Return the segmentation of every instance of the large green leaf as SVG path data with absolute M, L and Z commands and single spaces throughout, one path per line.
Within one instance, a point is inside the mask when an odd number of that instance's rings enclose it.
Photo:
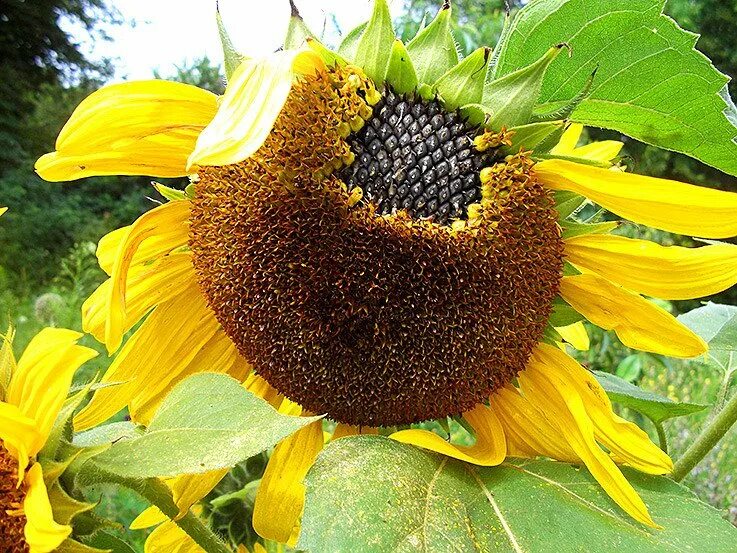
M 246 390 L 233 378 L 220 374 L 205 373 L 192 376 L 177 385 L 163 402 L 145 433 L 115 442 L 110 448 L 95 457 L 93 461 L 100 469 L 124 478 L 162 477 L 203 472 L 233 466 L 239 462 L 277 444 L 280 440 L 320 417 L 297 417 L 281 415 L 267 403 Z
M 664 0 L 537 0 L 529 3 L 517 16 L 499 60 L 498 76 L 510 73 L 535 61 L 551 46 L 565 41 L 572 47 L 571 57 L 560 56 L 547 72 L 540 98 L 543 110 L 560 107 L 576 96 L 585 86 L 594 69 L 598 69 L 589 94 L 573 112 L 571 119 L 588 125 L 614 129 L 656 146 L 684 153 L 733 175 L 737 174 L 737 146 L 733 140 L 737 134 L 735 123 L 737 112 L 726 90 L 727 77 L 716 70 L 707 58 L 694 49 L 697 35 L 684 31 L 670 18 L 662 14 Z
M 732 352 L 737 351 L 737 306 L 717 304 L 710 302 L 701 307 L 679 316 L 678 319 L 705 340 L 709 345 L 710 354 L 716 354 L 720 352 Z
M 320 456 L 306 479 L 307 495 L 299 547 L 321 553 L 352 551 L 370 552 L 489 552 L 529 553 L 611 551 L 647 553 L 690 552 L 724 553 L 734 551 L 737 530 L 720 516 L 719 512 L 696 499 L 688 489 L 664 477 L 645 476 L 626 469 L 626 475 L 647 503 L 654 518 L 665 529 L 655 530 L 639 525 L 618 509 L 586 471 L 558 462 L 509 460 L 499 467 L 485 468 L 472 466 L 381 437 L 358 436 L 335 441 Z
M 689 415 L 703 410 L 708 406 L 694 403 L 675 402 L 667 398 L 641 388 L 615 375 L 599 371 L 593 371 L 594 375 L 607 393 L 611 400 L 639 412 L 652 420 L 656 425 L 671 418 Z

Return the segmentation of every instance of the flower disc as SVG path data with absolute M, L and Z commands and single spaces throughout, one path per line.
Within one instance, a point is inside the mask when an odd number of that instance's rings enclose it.
M 24 537 L 24 530 L 26 519 L 21 510 L 25 494 L 24 486 L 18 487 L 18 462 L 0 443 L 0 551 L 11 553 L 27 553 L 30 549 Z
M 404 99 L 414 119 L 407 125 L 381 111 L 387 101 L 368 108 L 365 78 L 358 87 L 355 73 L 337 69 L 296 84 L 269 137 L 257 154 L 237 165 L 201 168 L 191 220 L 190 244 L 201 288 L 222 326 L 242 354 L 273 387 L 311 412 L 326 414 L 338 421 L 355 425 L 383 426 L 410 423 L 463 413 L 512 380 L 525 365 L 546 324 L 561 276 L 562 245 L 551 198 L 537 181 L 525 156 L 504 159 L 495 152 L 481 154 L 468 148 L 470 137 L 449 148 L 449 139 L 480 132 L 421 99 Z M 432 168 L 437 179 L 459 176 L 452 167 L 439 176 L 438 166 L 461 152 L 468 151 L 458 200 L 445 212 L 425 210 L 430 198 L 439 198 L 441 188 L 430 180 L 413 192 L 409 190 Z M 389 160 L 405 159 L 401 174 L 389 179 L 389 166 L 367 181 L 370 166 L 383 160 L 363 156 L 369 146 L 373 157 L 383 150 Z M 410 146 L 433 137 L 437 147 L 416 158 L 392 154 L 408 132 Z M 408 185 L 403 197 L 427 198 L 421 207 L 391 204 L 390 191 Z M 365 123 L 364 129 L 390 128 L 367 141 L 358 129 Z M 411 125 L 431 110 L 438 111 L 422 124 Z M 453 138 L 445 135 L 450 126 L 461 124 Z M 421 174 L 415 183 L 405 182 L 415 169 Z M 477 173 L 483 166 L 486 176 L 483 187 Z M 376 200 L 383 194 L 391 208 Z M 433 163 L 420 165 L 426 154 Z

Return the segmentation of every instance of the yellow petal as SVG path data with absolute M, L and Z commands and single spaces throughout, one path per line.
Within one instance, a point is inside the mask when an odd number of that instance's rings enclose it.
M 36 462 L 27 473 L 25 481 L 27 490 L 23 505 L 23 510 L 26 517 L 26 523 L 24 531 L 24 535 L 32 553 L 48 553 L 55 550 L 71 533 L 71 527 L 67 525 L 61 525 L 55 522 L 46 487 L 44 483 L 41 465 Z
M 125 319 L 123 323 L 123 333 L 127 332 L 137 323 L 155 306 L 171 299 L 196 280 L 190 252 L 185 251 L 168 254 L 151 262 L 132 265 L 127 274 Z M 84 331 L 91 334 L 102 343 L 105 339 L 105 330 L 109 312 L 108 303 L 111 292 L 112 281 L 108 279 L 99 286 L 82 305 L 82 323 Z
M 546 367 L 546 373 L 551 378 L 557 378 L 567 386 L 574 387 L 582 400 L 588 415 L 594 425 L 596 439 L 608 449 L 616 461 L 624 463 L 638 470 L 651 474 L 662 475 L 673 471 L 673 462 L 661 449 L 651 442 L 647 434 L 636 425 L 620 417 L 614 413 L 611 403 L 606 393 L 594 376 L 571 357 L 553 347 L 540 343 L 533 357 Z
M 255 373 L 251 373 L 243 384 L 244 388 L 264 400 L 277 410 L 283 402 L 284 398 L 277 390 L 272 387 L 261 377 Z
M 13 350 L 13 344 L 15 333 L 14 327 L 10 324 L 5 334 L 0 336 L 2 344 L 0 347 L 0 401 L 5 400 L 8 388 L 9 388 L 12 376 L 16 370 L 17 365 Z
M 693 299 L 717 293 L 726 289 L 737 283 L 737 246 L 725 243 L 692 248 L 673 246 L 662 246 L 652 242 L 605 234 L 591 234 L 566 239 L 566 259 L 576 266 L 593 271 L 605 278 L 635 292 L 664 299 Z
M 102 378 L 101 383 L 120 383 L 97 390 L 90 401 L 75 417 L 74 422 L 76 430 L 83 430 L 103 422 L 129 404 L 144 404 L 164 388 L 171 389 L 187 372 L 187 368 L 220 328 L 211 311 L 207 307 L 195 281 L 173 299 L 157 306 L 128 340 Z
M 105 340 L 109 353 L 114 352 L 120 346 L 126 327 L 126 292 L 128 284 L 128 272 L 135 254 L 140 246 L 146 239 L 154 237 L 157 242 L 165 244 L 170 250 L 179 245 L 189 218 L 191 205 L 189 201 L 173 201 L 158 207 L 144 214 L 132 225 L 129 234 L 119 244 L 111 274 L 111 282 L 108 300 L 108 317 L 106 321 Z
M 1 216 L 6 212 L 8 208 L 6 207 L 0 207 L 0 216 Z
M 289 50 L 278 52 L 264 59 L 245 59 L 231 77 L 216 115 L 197 140 L 196 147 L 189 160 L 189 165 L 225 165 L 237 163 L 249 157 L 259 149 L 269 134 L 289 94 L 296 73 L 314 72 L 315 66 L 323 64 L 313 53 Z
M 666 231 L 708 238 L 725 238 L 737 235 L 737 194 L 661 179 L 594 167 L 563 160 L 546 160 L 535 164 L 535 173 L 542 183 L 553 189 L 567 190 L 583 195 L 616 214 L 638 223 L 644 224 Z
M 542 456 L 561 461 L 573 463 L 580 462 L 579 458 L 562 435 L 543 408 L 538 409 L 513 386 L 509 385 L 495 392 L 490 398 L 490 406 L 498 416 L 503 426 L 509 449 L 509 455 L 527 458 Z
M 51 181 L 63 181 L 98 175 L 147 175 L 165 177 L 183 176 L 187 174 L 186 162 L 194 147 L 198 136 L 214 117 L 217 109 L 217 98 L 214 94 L 190 85 L 160 80 L 149 80 L 109 85 L 92 94 L 79 105 L 60 133 L 56 143 L 56 151 L 41 157 L 36 164 L 36 170 L 42 178 Z
M 18 407 L 4 402 L 0 402 L 0 440 L 3 444 L 18 461 L 18 483 L 23 480 L 25 470 L 29 463 L 30 452 L 41 439 L 40 433 L 34 420 L 22 413 Z
M 33 338 L 20 358 L 8 391 L 7 401 L 17 406 L 23 414 L 35 421 L 36 427 L 38 433 L 34 442 L 29 448 L 29 453 L 32 457 L 41 450 L 51 430 L 59 411 L 67 397 L 74 373 L 84 363 L 97 355 L 97 352 L 89 348 L 78 346 L 76 342 L 83 336 L 79 333 L 65 329 L 45 328 Z
M 141 513 L 130 523 L 129 528 L 132 530 L 138 530 L 152 527 L 170 520 L 168 517 L 155 506 L 150 506 Z
M 624 289 L 595 274 L 583 274 L 563 277 L 560 288 L 562 298 L 592 323 L 606 330 L 614 330 L 624 345 L 636 349 L 676 357 L 687 358 L 697 356 L 706 352 L 708 348 L 704 341 L 665 310 L 640 296 Z
M 333 433 L 330 439 L 335 440 L 343 437 L 359 435 L 378 435 L 378 428 L 370 427 L 361 427 L 338 423 L 335 428 Z
M 173 496 L 173 500 L 179 509 L 178 518 L 184 517 L 193 505 L 201 500 L 214 489 L 224 476 L 228 473 L 229 469 L 225 468 L 210 471 L 198 474 L 191 474 L 179 476 L 168 481 L 167 484 L 172 491 Z
M 472 410 L 465 413 L 463 417 L 469 423 L 476 433 L 476 443 L 471 447 L 459 446 L 450 443 L 435 433 L 426 430 L 416 429 L 404 430 L 393 433 L 390 437 L 395 440 L 410 444 L 477 465 L 486 466 L 495 466 L 501 463 L 506 455 L 506 445 L 503 427 L 493 410 L 479 404 Z
M 563 327 L 555 327 L 555 329 L 560 335 L 564 341 L 580 351 L 588 351 L 590 344 L 589 337 L 583 322 L 580 321 Z
M 618 156 L 624 144 L 618 141 L 608 140 L 589 143 L 575 149 L 571 152 L 571 156 L 594 161 L 605 162 L 611 161 Z
M 173 522 L 169 521 L 163 523 L 154 530 L 147 539 L 144 546 L 144 553 L 206 553 L 205 550 L 198 545 L 182 530 Z
M 597 481 L 612 499 L 625 511 L 636 520 L 651 527 L 658 527 L 651 518 L 645 504 L 617 467 L 613 460 L 602 450 L 595 440 L 593 425 L 586 411 L 583 401 L 574 388 L 566 383 L 550 378 L 546 373 L 546 366 L 542 366 L 533 359 L 519 376 L 518 380 L 523 394 L 534 404 L 543 406 L 569 444 L 571 448 L 583 462 Z
M 256 498 L 253 515 L 253 526 L 257 533 L 264 538 L 284 543 L 289 541 L 302 513 L 305 497 L 304 477 L 313 464 L 323 445 L 322 421 L 315 421 L 280 442 L 274 450 L 261 481 Z
M 575 148 L 581 136 L 583 129 L 583 125 L 578 123 L 571 123 L 564 132 L 560 139 L 558 144 L 553 148 L 552 148 L 550 153 L 562 155 L 569 155 Z

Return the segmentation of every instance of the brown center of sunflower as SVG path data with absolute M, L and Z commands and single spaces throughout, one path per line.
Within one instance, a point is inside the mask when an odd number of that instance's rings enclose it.
M 201 289 L 222 326 L 242 354 L 273 387 L 308 410 L 353 425 L 388 426 L 461 414 L 512 380 L 525 365 L 546 324 L 561 276 L 562 246 L 551 197 L 537 180 L 526 156 L 503 158 L 495 149 L 483 154 L 470 149 L 469 141 L 476 131 L 435 103 L 401 97 L 387 115 L 389 93 L 372 109 L 368 108 L 369 84 L 349 69 L 339 69 L 296 84 L 269 137 L 256 155 L 236 165 L 202 168 L 192 211 L 190 243 Z M 417 120 L 423 145 L 433 135 L 438 142 L 430 153 L 430 166 L 420 155 L 406 155 L 399 143 Z M 458 191 L 449 194 L 451 183 L 461 175 L 460 161 L 471 158 Z M 399 119 L 399 102 L 405 102 L 414 121 Z M 451 138 L 440 132 L 459 124 Z M 382 167 L 381 150 L 392 167 Z M 412 131 L 409 146 L 421 141 Z M 382 177 L 368 175 L 373 165 Z M 381 137 L 384 122 L 392 128 Z M 477 174 L 485 166 L 483 182 Z
M 25 516 L 20 513 L 25 495 L 23 486 L 17 488 L 18 476 L 18 461 L 0 444 L 0 550 L 4 553 L 26 553 L 31 550 L 25 540 L 24 531 L 26 520 Z

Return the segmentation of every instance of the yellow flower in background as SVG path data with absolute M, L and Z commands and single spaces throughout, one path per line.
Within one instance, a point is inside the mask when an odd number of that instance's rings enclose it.
M 82 334 L 68 330 L 47 328 L 33 338 L 16 364 L 11 348 L 12 331 L 6 336 L 0 359 L 0 551 L 29 551 L 33 553 L 53 552 L 71 533 L 71 526 L 55 523 L 41 464 L 34 460 L 44 446 L 57 416 L 67 397 L 74 372 L 85 362 L 97 355 L 95 351 L 76 344 Z
M 673 463 L 637 426 L 616 415 L 603 389 L 587 369 L 552 344 L 560 340 L 585 350 L 589 340 L 580 322 L 552 329 L 548 322 L 556 306 L 568 307 L 634 349 L 687 359 L 705 353 L 706 343 L 645 296 L 683 300 L 712 294 L 736 283 L 735 245 L 714 244 L 696 248 L 666 247 L 607 233 L 617 225 L 567 236 L 561 198 L 584 197 L 623 218 L 662 230 L 710 239 L 737 235 L 737 195 L 628 173 L 615 163 L 622 145 L 614 140 L 578 146 L 582 127 L 570 124 L 544 161 L 522 147 L 509 154 L 514 132 L 472 124 L 440 98 L 398 91 L 385 82 L 374 82 L 362 68 L 325 53 L 314 40 L 308 50 L 285 50 L 262 60 L 245 59 L 234 73 L 222 98 L 191 86 L 163 81 L 132 82 L 105 87 L 82 102 L 59 135 L 55 152 L 42 156 L 35 168 L 46 180 L 67 180 L 96 175 L 192 176 L 193 188 L 100 240 L 98 260 L 110 278 L 83 305 L 84 328 L 118 354 L 102 381 L 123 383 L 99 390 L 74 420 L 77 430 L 93 427 L 127 406 L 134 420 L 146 425 L 169 389 L 187 376 L 202 371 L 228 372 L 285 414 L 324 413 L 339 423 L 332 438 L 460 415 L 477 439 L 471 447 L 454 444 L 431 432 L 412 428 L 391 433 L 392 438 L 478 465 L 497 466 L 507 457 L 545 457 L 585 465 L 615 502 L 641 524 L 656 527 L 641 499 L 617 467 L 619 463 L 653 475 L 670 473 Z M 320 422 L 305 427 L 276 446 L 259 488 L 252 523 L 263 537 L 285 543 L 295 539 L 305 496 L 302 480 L 325 442 Z M 185 510 L 217 484 L 194 479 L 195 492 L 179 506 Z M 143 320 L 127 341 L 123 337 Z

